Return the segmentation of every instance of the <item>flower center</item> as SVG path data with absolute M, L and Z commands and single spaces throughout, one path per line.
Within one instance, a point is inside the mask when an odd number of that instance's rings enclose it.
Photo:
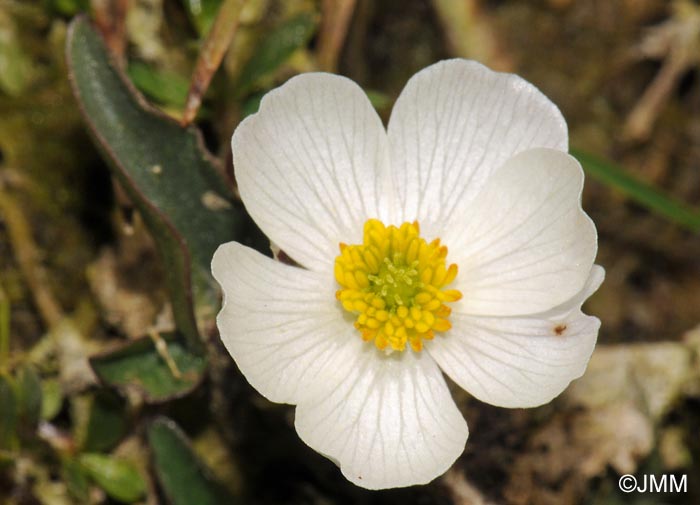
M 364 225 L 363 243 L 356 245 L 340 244 L 341 254 L 336 257 L 334 275 L 341 288 L 335 295 L 346 311 L 358 315 L 354 324 L 365 341 L 373 341 L 377 348 L 388 351 L 405 351 L 407 342 L 416 353 L 422 349 L 423 341 L 434 338 L 434 332 L 444 332 L 452 327 L 448 319 L 451 309 L 445 304 L 461 299 L 462 293 L 454 289 L 443 289 L 455 280 L 458 269 L 456 264 L 446 265 L 447 248 L 437 239 L 429 243 L 419 235 L 419 226 L 417 222 L 386 226 L 380 220 L 370 219 Z

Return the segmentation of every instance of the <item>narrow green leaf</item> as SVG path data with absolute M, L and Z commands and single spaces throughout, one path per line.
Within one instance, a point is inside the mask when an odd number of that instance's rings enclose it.
M 89 130 L 118 179 L 140 211 L 155 240 L 163 262 L 177 325 L 193 351 L 202 352 L 192 306 L 193 296 L 200 313 L 215 313 L 219 291 L 210 274 L 210 263 L 214 251 L 219 244 L 235 239 L 243 241 L 251 220 L 231 205 L 232 195 L 215 168 L 213 159 L 203 146 L 201 135 L 192 127 L 185 129 L 147 104 L 112 63 L 103 41 L 86 19 L 81 17 L 73 21 L 67 40 L 67 58 L 73 90 Z
M 152 423 L 148 431 L 148 441 L 151 448 L 154 468 L 159 482 L 171 505 L 206 505 L 234 504 L 238 501 L 228 493 L 223 486 L 212 477 L 209 470 L 202 464 L 192 450 L 189 441 L 173 421 L 166 418 L 159 418 Z
M 31 82 L 33 73 L 32 62 L 22 47 L 19 35 L 20 31 L 11 15 L 0 9 L 0 91 L 12 96 L 17 96 L 25 92 Z
M 202 35 L 206 34 L 209 30 L 216 16 L 222 0 L 182 0 L 189 15 L 199 34 Z
M 28 433 L 33 432 L 40 418 L 41 413 L 42 397 L 41 380 L 34 368 L 28 365 L 21 367 L 17 373 L 16 382 L 16 387 L 18 399 L 19 415 L 24 433 Z
M 132 463 L 107 455 L 95 453 L 84 453 L 79 456 L 79 462 L 85 469 L 87 473 L 108 495 L 116 500 L 127 503 L 132 503 L 144 496 L 147 488 L 143 477 Z
M 92 397 L 90 403 L 89 417 L 81 438 L 77 443 L 82 451 L 91 452 L 105 452 L 111 450 L 121 439 L 127 431 L 126 402 L 123 398 L 109 391 L 97 391 Z
M 73 16 L 81 12 L 86 12 L 89 8 L 89 0 L 49 0 L 49 7 L 57 13 L 67 16 Z
M 42 396 L 41 419 L 46 420 L 51 420 L 60 412 L 63 402 L 63 393 L 60 382 L 55 379 L 46 379 L 42 381 Z
M 297 50 L 305 46 L 317 29 L 317 18 L 310 13 L 301 13 L 288 20 L 264 38 L 257 49 L 242 70 L 237 83 L 237 90 L 240 95 L 248 93 L 255 85 L 259 79 L 274 71 L 282 64 Z
M 188 80 L 178 74 L 158 70 L 144 63 L 138 62 L 131 62 L 128 67 L 127 73 L 133 83 L 138 89 L 157 102 L 166 106 L 183 107 L 187 94 L 189 85 Z
M 121 389 L 133 388 L 142 392 L 148 401 L 158 403 L 187 394 L 200 383 L 206 363 L 205 359 L 194 354 L 169 335 L 165 335 L 167 354 L 160 354 L 151 340 L 146 338 L 130 342 L 119 350 L 93 357 L 90 362 L 96 374 L 105 384 Z M 176 367 L 174 371 L 168 363 L 169 358 Z
M 71 496 L 75 498 L 80 503 L 89 503 L 89 482 L 86 470 L 79 461 L 71 457 L 62 459 L 62 476 L 64 481 Z
M 15 434 L 17 419 L 17 401 L 13 384 L 9 378 L 0 373 L 0 449 L 8 450 L 12 446 Z
M 570 153 L 579 160 L 587 174 L 608 186 L 620 191 L 631 199 L 657 213 L 664 216 L 675 223 L 693 232 L 700 232 L 700 209 L 694 209 L 686 204 L 675 199 L 652 186 L 635 178 L 614 164 L 579 150 L 572 149 Z

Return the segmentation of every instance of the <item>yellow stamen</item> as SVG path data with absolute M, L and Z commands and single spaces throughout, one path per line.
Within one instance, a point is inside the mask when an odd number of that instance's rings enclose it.
M 403 351 L 409 346 L 416 353 L 423 349 L 423 341 L 433 339 L 436 332 L 446 332 L 452 327 L 448 319 L 452 309 L 444 304 L 460 300 L 463 295 L 457 289 L 444 289 L 456 279 L 458 269 L 456 264 L 446 265 L 447 248 L 436 239 L 429 243 L 419 236 L 419 226 L 417 222 L 386 226 L 380 220 L 370 219 L 365 224 L 362 244 L 354 245 L 340 244 L 340 253 L 335 260 L 334 275 L 341 289 L 336 292 L 336 297 L 344 309 L 357 315 L 355 325 L 364 341 L 373 341 L 378 350 Z

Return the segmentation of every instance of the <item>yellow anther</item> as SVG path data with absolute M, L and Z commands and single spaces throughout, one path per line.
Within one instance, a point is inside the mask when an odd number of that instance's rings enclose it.
M 439 309 L 442 304 L 440 300 L 436 299 L 432 299 L 431 301 L 424 305 L 424 308 L 429 311 L 435 311 Z
M 417 332 L 422 334 L 427 332 L 430 328 L 430 326 L 424 322 L 420 321 L 415 324 L 415 329 Z
M 362 312 L 367 309 L 367 304 L 361 300 L 356 300 L 352 305 L 354 311 L 361 312 Z M 345 308 L 345 303 L 344 306 Z
M 440 318 L 434 323 L 433 328 L 435 331 L 439 331 L 443 332 L 449 330 L 452 326 L 448 319 Z
M 355 273 L 355 278 L 357 282 L 357 283 L 361 288 L 365 288 L 369 286 L 369 282 L 366 271 L 361 270 L 356 270 Z
M 362 244 L 354 245 L 340 244 L 340 252 L 335 261 L 334 276 L 341 288 L 335 294 L 344 310 L 358 315 L 354 324 L 364 341 L 373 341 L 378 350 L 403 351 L 409 346 L 415 352 L 422 350 L 425 340 L 433 340 L 435 332 L 444 332 L 450 329 L 449 317 L 451 310 L 446 304 L 461 299 L 461 293 L 456 289 L 443 289 L 453 282 L 457 275 L 457 265 L 446 265 L 447 248 L 436 239 L 429 243 L 419 236 L 419 223 L 403 223 L 399 226 L 385 226 L 380 220 L 370 219 L 365 224 Z
M 456 277 L 458 272 L 458 266 L 455 264 L 451 264 L 447 270 L 447 274 L 443 281 L 443 286 L 452 283 Z
M 387 336 L 391 336 L 394 334 L 395 330 L 394 326 L 390 323 L 392 322 L 387 322 L 384 326 L 384 332 Z
M 445 295 L 445 300 L 449 302 L 459 301 L 462 297 L 462 293 L 458 290 L 451 289 L 453 290 L 448 290 L 443 292 Z
M 429 267 L 427 267 L 422 270 L 421 275 L 421 281 L 425 284 L 431 284 L 433 273 L 432 269 Z
M 422 305 L 426 304 L 432 300 L 432 295 L 426 292 L 422 292 L 417 295 L 416 295 L 415 299 L 416 303 Z
M 448 317 L 451 313 L 452 309 L 449 307 L 445 305 L 441 305 L 435 313 L 436 316 L 444 318 Z
M 410 344 L 412 349 L 416 352 L 418 352 L 422 350 L 422 342 L 421 338 L 413 337 L 410 340 Z

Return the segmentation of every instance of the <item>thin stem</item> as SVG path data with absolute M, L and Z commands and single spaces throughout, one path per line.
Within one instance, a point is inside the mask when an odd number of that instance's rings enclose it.
M 700 211 L 664 193 L 653 186 L 637 179 L 614 164 L 573 148 L 570 153 L 579 160 L 587 174 L 608 186 L 617 189 L 634 201 L 655 212 L 664 216 L 675 223 L 695 233 L 700 232 Z

